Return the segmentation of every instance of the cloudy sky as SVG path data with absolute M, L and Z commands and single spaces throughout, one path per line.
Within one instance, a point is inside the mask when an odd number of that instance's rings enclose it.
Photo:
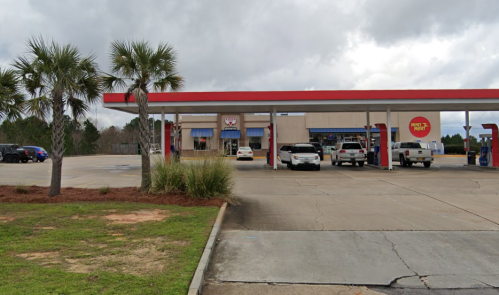
M 0 0 L 0 67 L 9 66 L 18 55 L 25 53 L 27 40 L 34 35 L 78 46 L 84 54 L 94 53 L 102 70 L 109 70 L 108 54 L 110 42 L 117 39 L 132 40 L 145 40 L 155 46 L 162 41 L 174 47 L 178 54 L 179 73 L 186 79 L 185 91 L 289 90 L 384 89 L 489 88 L 499 88 L 499 0 L 316 0 L 312 1 L 274 0 L 254 0 L 240 1 L 230 0 L 192 1 L 172 0 L 167 1 L 147 0 Z M 99 106 L 94 107 L 90 117 L 98 116 L 99 128 L 113 125 L 122 126 L 134 116 L 106 109 Z M 442 113 L 442 134 L 463 132 L 464 113 Z M 471 113 L 472 134 L 479 133 L 483 122 L 499 122 L 499 112 Z

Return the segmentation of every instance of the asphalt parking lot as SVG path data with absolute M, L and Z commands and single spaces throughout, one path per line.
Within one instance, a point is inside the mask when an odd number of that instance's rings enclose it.
M 231 161 L 235 166 L 235 192 L 241 204 L 229 207 L 222 230 L 206 279 L 204 294 L 258 294 L 268 283 L 285 288 L 262 291 L 271 294 L 304 294 L 320 285 L 325 285 L 315 294 L 337 294 L 332 291 L 333 285 L 366 285 L 383 294 L 438 294 L 417 292 L 437 290 L 462 290 L 466 294 L 492 294 L 499 285 L 499 170 L 479 170 L 463 167 L 464 158 L 437 158 L 431 168 L 427 169 L 420 165 L 409 167 L 398 167 L 393 171 L 385 171 L 370 167 L 332 166 L 327 158 L 321 163 L 321 171 L 265 170 L 263 158 L 252 161 Z M 105 187 L 140 186 L 140 156 L 88 156 L 64 158 L 62 186 L 97 188 Z M 0 184 L 50 185 L 51 161 L 42 163 L 10 164 L 0 163 Z M 241 287 L 241 283 L 253 283 Z

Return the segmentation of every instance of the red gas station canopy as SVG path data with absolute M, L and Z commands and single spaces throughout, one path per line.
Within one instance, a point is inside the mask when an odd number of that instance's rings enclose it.
M 437 90 L 347 90 L 291 91 L 254 91 L 232 92 L 183 92 L 149 93 L 149 100 L 150 113 L 160 113 L 164 111 L 168 113 L 234 113 L 241 112 L 250 113 L 269 112 L 275 107 L 278 112 L 357 112 L 362 111 L 385 112 L 388 106 L 394 111 L 499 111 L 499 89 L 439 89 Z M 137 114 L 138 109 L 133 97 L 128 104 L 124 103 L 124 93 L 105 93 L 103 101 L 104 107 Z

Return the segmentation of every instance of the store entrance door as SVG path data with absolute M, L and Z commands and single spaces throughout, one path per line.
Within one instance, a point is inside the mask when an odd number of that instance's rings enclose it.
M 224 139 L 224 146 L 225 154 L 228 156 L 236 156 L 237 154 L 238 149 L 239 145 L 239 139 Z

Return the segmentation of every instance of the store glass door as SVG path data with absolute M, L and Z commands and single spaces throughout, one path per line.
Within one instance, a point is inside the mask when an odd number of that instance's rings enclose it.
M 236 156 L 237 154 L 238 149 L 239 145 L 239 139 L 224 139 L 224 150 L 226 155 L 229 156 Z

